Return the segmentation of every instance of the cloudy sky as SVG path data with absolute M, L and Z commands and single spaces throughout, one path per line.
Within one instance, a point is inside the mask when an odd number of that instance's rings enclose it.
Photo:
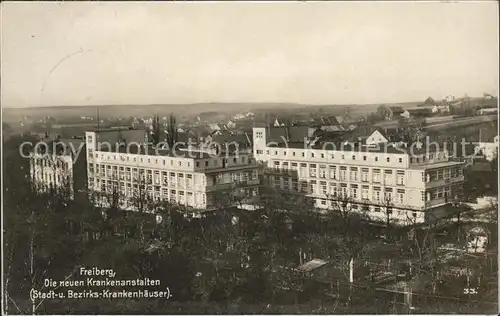
M 2 105 L 8 107 L 23 107 L 43 105 L 155 104 L 160 103 L 224 102 L 292 102 L 312 104 L 341 104 L 416 101 L 432 96 L 437 99 L 448 95 L 481 95 L 484 91 L 498 96 L 498 8 L 495 1 L 459 3 L 338 3 L 303 3 L 79 3 L 2 3 L 1 31 Z

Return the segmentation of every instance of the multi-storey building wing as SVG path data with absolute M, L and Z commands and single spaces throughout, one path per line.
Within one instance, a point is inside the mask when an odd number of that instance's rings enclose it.
M 52 139 L 46 135 L 33 145 L 30 162 L 30 174 L 32 182 L 39 191 L 46 192 L 52 189 L 60 193 L 67 194 L 72 200 L 77 192 L 82 192 L 85 187 L 86 176 L 84 175 L 85 169 L 85 158 L 78 155 L 85 152 L 84 148 L 85 144 L 83 139 L 63 139 L 59 137 Z
M 275 143 L 269 145 L 267 134 L 270 128 L 255 127 L 253 135 L 254 153 L 256 159 L 266 163 L 271 185 L 281 190 L 297 194 L 304 194 L 314 199 L 317 208 L 328 208 L 340 198 L 348 198 L 352 209 L 364 211 L 374 220 L 385 220 L 389 209 L 392 220 L 402 222 L 423 222 L 432 216 L 438 216 L 461 194 L 463 179 L 463 163 L 451 161 L 445 151 L 426 152 L 422 149 L 411 148 L 407 149 L 393 147 L 388 144 L 374 144 L 365 146 L 327 143 L 310 147 L 307 143 Z
M 34 152 L 30 161 L 30 173 L 32 181 L 40 192 L 47 192 L 51 189 L 59 190 L 66 189 L 72 198 L 74 194 L 73 185 L 73 158 L 70 154 L 62 155 L 56 155 L 52 153 L 38 153 Z
M 227 152 L 204 149 L 155 149 L 141 141 L 142 136 L 137 137 L 133 140 L 127 138 L 123 131 L 119 137 L 116 131 L 104 131 L 99 132 L 86 132 L 88 186 L 90 191 L 105 193 L 109 194 L 115 191 L 119 192 L 121 207 L 127 209 L 137 209 L 133 201 L 136 196 L 145 195 L 151 200 L 165 200 L 196 209 L 211 209 L 215 207 L 219 193 L 238 192 L 247 199 L 258 194 L 259 177 L 258 172 L 258 166 L 252 154 L 238 151 Z

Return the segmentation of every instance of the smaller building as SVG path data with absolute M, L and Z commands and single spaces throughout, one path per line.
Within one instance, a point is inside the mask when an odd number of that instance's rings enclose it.
M 401 107 L 400 106 L 396 106 L 394 107 L 390 107 L 386 115 L 386 120 L 393 120 L 398 118 L 403 114 L 405 110 Z
M 498 113 L 498 108 L 494 107 L 496 108 L 485 108 L 481 109 L 476 112 L 477 115 L 487 115 L 494 114 Z

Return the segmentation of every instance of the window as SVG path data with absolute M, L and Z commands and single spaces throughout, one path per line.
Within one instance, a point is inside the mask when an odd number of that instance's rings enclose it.
M 405 198 L 405 190 L 401 189 L 397 189 L 397 195 L 396 199 L 398 203 L 403 204 L 404 204 Z
M 350 181 L 357 181 L 358 179 L 358 168 L 356 167 L 351 167 L 350 172 Z
M 363 161 L 366 161 L 367 159 L 367 157 L 365 156 L 363 156 Z
M 319 177 L 322 178 L 326 178 L 326 166 L 324 165 L 320 165 L 319 168 Z
M 340 179 L 341 181 L 345 181 L 347 178 L 347 167 L 345 167 L 341 166 L 340 169 Z
M 337 167 L 332 165 L 329 166 L 330 178 L 332 179 L 336 179 L 336 175 Z
M 373 169 L 373 182 L 378 183 L 380 183 L 380 169 Z
M 384 195 L 384 201 L 387 202 L 392 202 L 392 195 L 393 189 L 391 188 L 385 188 Z
M 351 185 L 351 190 L 350 194 L 351 198 L 356 199 L 358 198 L 358 185 L 354 184 Z
M 311 152 L 311 157 L 314 158 L 314 152 Z
M 364 200 L 368 200 L 369 198 L 369 186 L 365 185 L 363 186 L 362 187 L 361 194 L 361 198 Z
M 439 169 L 436 171 L 436 179 L 439 180 L 443 179 L 443 170 Z
M 301 163 L 300 165 L 299 172 L 299 176 L 302 178 L 306 177 L 306 172 L 307 164 L 305 163 Z
M 398 159 L 400 164 L 401 163 L 403 162 L 403 159 L 401 158 Z
M 399 171 L 398 169 L 397 173 L 397 177 L 396 182 L 397 185 L 404 185 L 404 180 L 405 172 L 403 171 Z
M 390 157 L 387 157 L 386 160 L 388 162 L 390 162 Z
M 443 178 L 446 179 L 450 178 L 450 170 L 451 169 L 447 168 L 443 170 Z
M 380 212 L 380 207 L 375 207 L 374 210 L 374 212 Z
M 316 164 L 310 164 L 309 169 L 309 173 L 310 177 L 316 177 Z
M 276 151 L 275 150 L 274 155 L 278 155 L 278 151 Z
M 378 161 L 378 157 L 376 155 L 374 158 L 375 163 L 376 162 Z
M 294 152 L 292 152 L 292 154 L 294 157 L 296 153 Z
M 305 153 L 303 151 L 302 153 L 302 157 L 305 157 Z
M 346 197 L 348 196 L 347 185 L 348 184 L 342 183 L 341 184 L 341 191 L 340 193 L 342 197 Z
M 368 182 L 368 175 L 369 169 L 367 168 L 362 168 L 361 171 L 361 181 L 364 182 Z
M 321 154 L 321 158 L 324 158 L 324 154 L 322 152 Z
M 373 200 L 377 202 L 380 201 L 381 198 L 380 193 L 380 187 L 373 187 Z
M 266 150 L 266 154 L 269 155 L 269 150 Z
M 425 201 L 424 202 L 426 201 L 426 196 L 425 191 L 421 191 L 421 201 Z
M 309 192 L 314 194 L 315 192 L 316 194 L 317 190 L 316 181 L 314 180 L 313 179 L 310 183 L 310 190 Z
M 332 196 L 336 196 L 337 194 L 337 184 L 333 182 L 330 182 L 330 193 Z
M 355 155 L 352 155 L 352 160 L 355 160 Z
M 320 182 L 321 188 L 321 193 L 325 195 L 327 194 L 327 185 L 326 181 L 322 181 Z
M 392 170 L 385 170 L 384 175 L 384 183 L 387 184 L 392 185 L 393 183 L 393 177 Z
M 205 161 L 205 167 L 208 167 L 208 161 Z
M 326 204 L 326 200 L 325 199 L 321 199 L 320 201 L 321 205 L 325 206 Z

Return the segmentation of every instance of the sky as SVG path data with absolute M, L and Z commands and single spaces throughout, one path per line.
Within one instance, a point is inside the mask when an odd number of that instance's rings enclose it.
M 372 3 L 366 2 L 210 3 L 155 3 L 71 2 L 67 3 L 1 2 L 1 99 L 3 107 L 20 107 L 70 105 L 143 104 L 175 104 L 205 102 L 287 102 L 309 104 L 350 104 L 422 101 L 428 96 L 438 99 L 447 96 L 479 96 L 486 92 L 498 96 L 499 65 L 498 42 L 498 6 L 496 1 L 472 2 L 394 2 Z

